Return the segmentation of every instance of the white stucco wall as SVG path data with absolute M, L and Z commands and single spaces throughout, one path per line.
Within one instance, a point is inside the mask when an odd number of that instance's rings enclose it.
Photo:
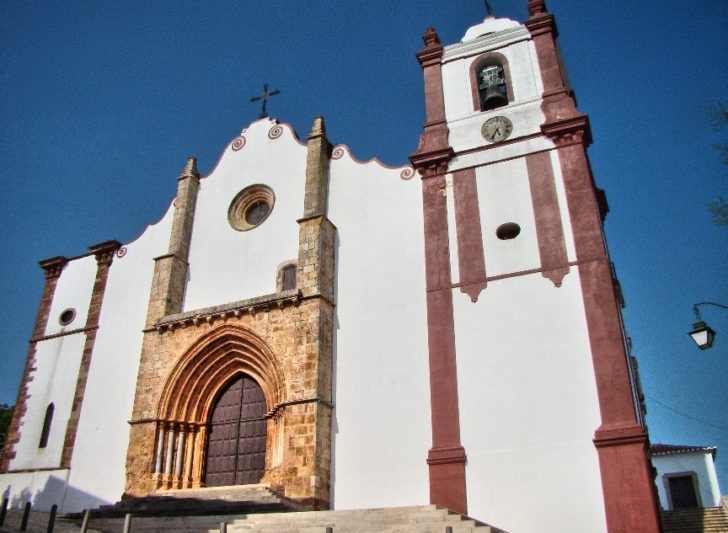
M 60 512 L 70 512 L 117 501 L 123 492 L 128 431 L 140 354 L 142 337 L 154 265 L 153 258 L 167 252 L 173 212 L 171 207 L 161 221 L 150 227 L 135 241 L 125 246 L 123 257 L 115 257 L 109 272 L 74 448 L 70 470 L 50 470 L 13 473 L 0 476 L 0 485 L 19 506 L 30 500 L 36 510 L 48 510 L 52 504 L 58 504 Z M 78 372 L 86 339 L 85 333 L 76 333 L 39 341 L 36 346 L 36 368 L 28 385 L 29 396 L 15 457 L 10 464 L 10 470 L 58 468 L 78 377 Z M 52 304 L 46 333 L 51 335 L 84 327 L 97 267 L 95 259 L 92 255 L 69 261 L 59 279 Z M 47 447 L 38 448 L 46 408 L 52 401 L 55 406 Z M 58 322 L 58 315 L 67 308 L 76 309 L 76 319 L 64 328 Z
M 65 495 L 69 470 L 46 470 L 33 472 L 12 473 L 0 475 L 0 487 L 2 491 L 2 498 L 8 498 L 10 509 L 22 509 L 27 501 L 31 501 L 33 510 L 41 510 L 48 511 L 55 504 L 61 506 Z
M 28 384 L 28 397 L 25 416 L 21 428 L 19 441 L 15 448 L 16 456 L 10 463 L 10 470 L 59 467 L 68 419 L 74 395 L 80 362 L 86 338 L 85 333 L 76 333 L 40 341 L 36 344 L 35 357 L 35 369 Z M 57 282 L 54 298 L 51 304 L 47 326 L 45 331 L 46 335 L 53 335 L 85 327 L 89 304 L 96 271 L 96 259 L 91 255 L 69 261 Z M 47 446 L 39 449 L 40 438 L 47 408 L 51 402 L 55 406 Z M 77 315 L 70 324 L 63 326 L 59 323 L 59 316 L 65 309 L 74 309 Z
M 38 342 L 36 346 L 36 369 L 28 386 L 27 410 L 20 431 L 20 438 L 15 447 L 16 456 L 10 463 L 10 470 L 59 467 L 68 419 L 71 409 L 82 353 L 86 338 L 85 334 L 79 333 Z M 50 403 L 54 403 L 54 415 L 46 448 L 38 448 L 47 407 Z
M 154 258 L 167 252 L 174 210 L 171 206 L 162 219 L 150 227 L 135 241 L 125 246 L 123 257 L 115 257 L 110 269 L 99 319 L 99 329 L 96 337 L 72 460 L 68 492 L 62 512 L 70 512 L 118 501 L 124 491 L 126 450 L 129 442 L 129 428 L 128 421 L 131 417 L 145 321 L 154 267 Z
M 672 474 L 681 474 L 688 475 L 694 473 L 697 478 L 697 482 L 700 502 L 703 507 L 716 507 L 721 506 L 721 495 L 712 454 L 708 451 L 687 452 L 675 453 L 665 455 L 651 456 L 652 463 L 657 471 L 656 483 L 661 507 L 667 510 L 672 509 L 668 495 L 669 491 L 667 478 Z
M 401 169 L 386 169 L 375 162 L 363 164 L 353 161 L 348 154 L 331 162 L 329 217 L 338 229 L 337 258 L 335 348 L 335 406 L 333 426 L 332 497 L 336 509 L 429 504 L 427 454 L 431 441 L 421 188 L 418 176 L 406 182 L 400 178 Z
M 45 336 L 52 335 L 85 327 L 88 314 L 88 309 L 95 279 L 97 268 L 95 257 L 91 254 L 77 259 L 70 260 L 65 266 L 57 283 L 49 313 L 48 322 L 45 331 Z M 59 322 L 59 318 L 62 312 L 67 309 L 74 309 L 76 313 L 74 320 L 63 327 Z
M 468 456 L 466 471 L 469 514 L 509 531 L 542 533 L 568 531 L 595 532 L 606 531 L 598 459 L 592 442 L 594 431 L 600 423 L 593 369 L 582 300 L 578 272 L 572 268 L 559 289 L 539 274 L 504 279 L 490 283 L 475 303 L 458 291 L 453 291 L 462 443 Z M 528 513 L 523 513 L 523 502 L 527 502 Z
M 289 126 L 281 125 L 283 132 L 278 139 L 269 139 L 268 132 L 277 124 L 268 118 L 253 123 L 242 134 L 246 141 L 242 149 L 235 151 L 228 145 L 215 169 L 201 181 L 197 200 L 190 252 L 189 278 L 186 290 L 184 312 L 275 292 L 277 267 L 283 262 L 297 259 L 299 226 L 297 220 L 303 213 L 306 160 L 306 147 L 297 140 Z M 228 209 L 232 201 L 241 190 L 252 184 L 265 184 L 275 193 L 275 204 L 269 217 L 259 226 L 249 231 L 236 231 L 228 223 Z

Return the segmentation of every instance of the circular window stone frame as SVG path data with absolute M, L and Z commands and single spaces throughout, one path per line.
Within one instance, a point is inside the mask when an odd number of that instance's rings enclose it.
M 255 184 L 247 187 L 240 191 L 231 202 L 228 211 L 228 221 L 232 228 L 238 231 L 249 231 L 259 226 L 266 221 L 272 212 L 275 202 L 275 194 L 271 188 L 262 184 Z M 267 214 L 255 223 L 248 222 L 248 210 L 258 206 L 261 201 L 268 204 L 268 210 Z
M 61 326 L 65 326 L 71 324 L 75 320 L 76 316 L 76 310 L 73 308 L 68 308 L 61 312 L 59 316 L 58 321 Z

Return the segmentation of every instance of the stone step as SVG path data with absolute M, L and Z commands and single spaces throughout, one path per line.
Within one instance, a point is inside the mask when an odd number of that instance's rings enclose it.
M 419 519 L 436 520 L 443 520 L 453 516 L 460 518 L 446 509 L 431 505 L 413 506 L 385 508 L 332 510 L 293 512 L 282 515 L 250 515 L 242 519 L 254 523 L 260 521 L 264 522 L 277 521 L 288 521 L 292 520 L 314 522 L 361 520 L 365 519 L 370 521 L 379 520 L 415 520 Z
M 117 518 L 129 513 L 135 516 L 182 516 L 205 515 L 240 515 L 254 513 L 279 513 L 300 510 L 301 506 L 272 492 L 266 485 L 257 485 L 253 486 L 221 487 L 172 491 L 161 491 L 148 496 L 123 500 L 113 505 L 102 506 L 92 511 L 93 518 Z M 82 515 L 78 514 L 73 517 L 78 518 Z
M 231 516 L 227 515 L 156 517 L 134 517 L 132 523 L 132 531 L 137 532 L 201 532 L 218 533 L 220 522 L 225 522 L 227 532 L 254 533 L 326 533 L 327 526 L 333 528 L 333 533 L 446 533 L 448 525 L 454 533 L 496 533 L 501 531 L 471 519 L 462 517 L 447 510 L 433 506 L 357 510 L 295 512 L 264 514 L 254 514 Z M 91 528 L 110 533 L 120 533 L 123 529 L 123 518 L 110 518 L 98 519 L 92 518 Z
M 179 498 L 220 499 L 226 499 L 244 497 L 249 497 L 253 498 L 273 494 L 268 485 L 262 484 L 254 485 L 232 486 L 210 487 L 195 489 L 163 490 L 158 490 L 154 495 L 161 496 Z
M 665 533 L 728 533 L 728 511 L 723 507 L 716 508 L 694 509 L 682 509 L 670 511 L 662 511 L 661 516 L 662 528 Z
M 0 533 L 12 533 L 19 532 L 22 520 L 23 510 L 17 509 L 8 509 L 4 523 L 0 528 Z M 39 511 L 31 511 L 26 531 L 29 532 L 46 532 L 50 513 Z M 80 522 L 73 521 L 57 514 L 55 522 L 54 533 L 78 533 L 80 530 Z M 102 533 L 102 529 L 96 529 L 88 528 L 87 533 Z

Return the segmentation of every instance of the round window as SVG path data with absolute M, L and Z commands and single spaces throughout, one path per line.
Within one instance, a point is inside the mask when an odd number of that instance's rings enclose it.
M 71 308 L 68 308 L 61 313 L 59 317 L 59 321 L 60 325 L 64 326 L 70 324 L 75 319 L 76 313 L 75 309 Z
M 231 203 L 228 212 L 228 219 L 231 226 L 238 231 L 248 231 L 258 226 L 264 222 L 270 214 L 273 208 L 275 197 L 271 188 L 261 184 L 257 184 L 247 187 L 237 194 Z

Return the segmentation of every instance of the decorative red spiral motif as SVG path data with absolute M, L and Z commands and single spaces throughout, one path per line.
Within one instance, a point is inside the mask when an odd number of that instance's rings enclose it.
M 404 180 L 408 180 L 412 178 L 413 177 L 415 173 L 413 168 L 412 167 L 408 167 L 408 168 L 403 169 L 400 174 L 400 178 Z
M 283 130 L 282 126 L 278 125 L 276 125 L 271 128 L 268 133 L 268 137 L 273 140 L 278 138 L 282 135 L 283 131 Z
M 246 142 L 246 140 L 243 136 L 239 136 L 233 141 L 231 146 L 233 151 L 238 151 L 243 148 Z
M 342 146 L 337 146 L 332 152 L 331 159 L 337 160 L 338 159 L 342 158 L 345 153 L 345 151 Z
M 127 253 L 127 248 L 124 246 L 123 246 L 119 248 L 116 253 L 117 257 L 121 258 L 125 256 Z

